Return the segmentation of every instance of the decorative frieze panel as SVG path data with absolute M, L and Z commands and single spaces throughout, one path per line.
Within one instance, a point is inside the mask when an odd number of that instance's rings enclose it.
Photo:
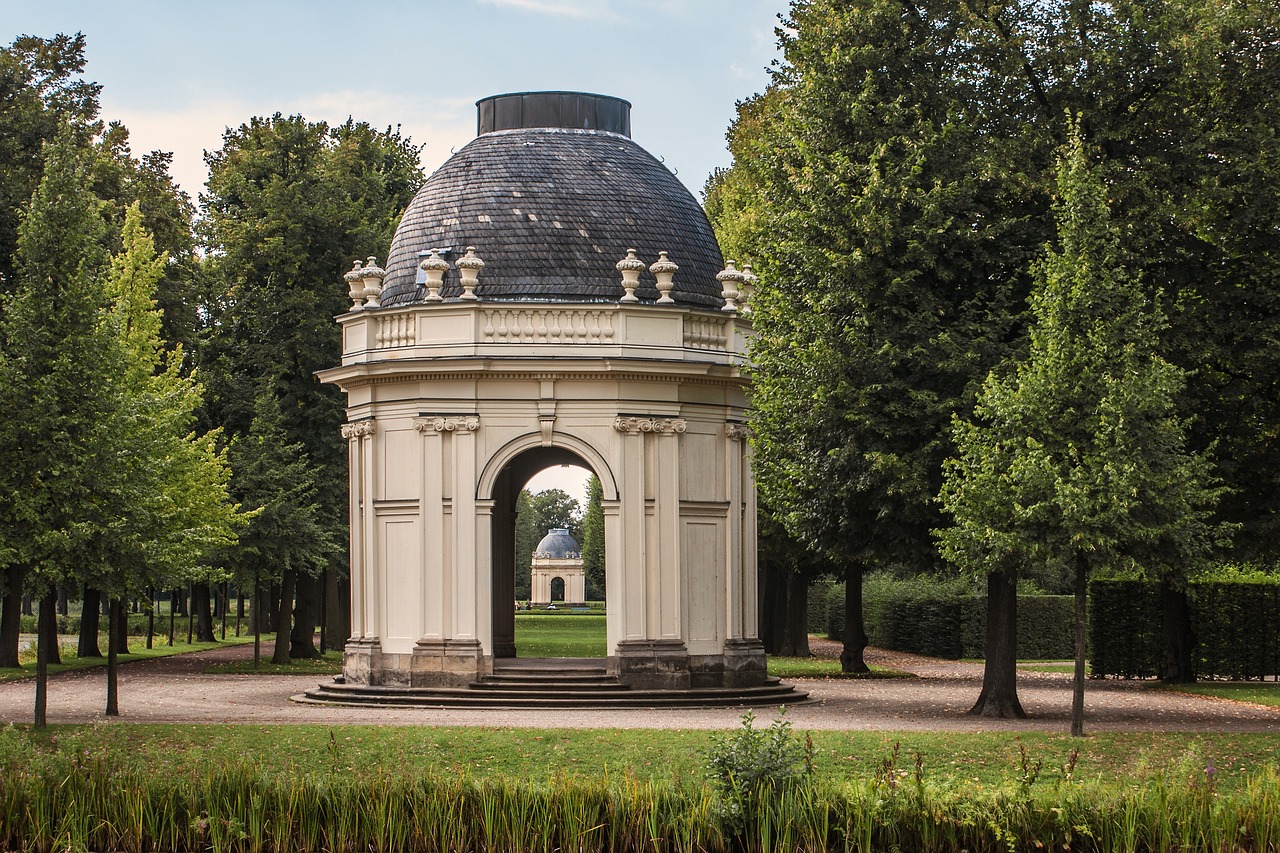
M 375 349 L 379 349 L 412 346 L 416 345 L 416 316 L 407 312 L 378 317 L 374 343 Z
M 478 416 L 470 415 L 427 416 L 415 418 L 413 422 L 414 429 L 422 433 L 435 432 L 448 432 L 461 431 L 474 432 L 478 430 L 480 421 Z
M 376 430 L 374 419 L 368 419 L 342 425 L 341 429 L 341 433 L 343 437 L 349 440 L 356 440 L 364 436 L 369 436 L 374 434 Z
M 482 333 L 485 342 L 560 343 L 607 343 L 615 337 L 613 312 L 588 309 L 561 309 L 504 308 L 484 310 Z
M 668 433 L 677 434 L 684 433 L 687 428 L 687 421 L 682 418 L 655 418 L 628 416 L 618 416 L 614 422 L 614 429 L 619 432 L 632 434 L 643 433 Z
M 683 342 L 686 347 L 708 350 L 725 350 L 727 342 L 727 323 L 721 318 L 708 318 L 691 314 L 685 317 Z

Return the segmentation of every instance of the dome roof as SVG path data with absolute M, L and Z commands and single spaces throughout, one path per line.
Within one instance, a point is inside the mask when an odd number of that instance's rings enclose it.
M 470 245 L 485 263 L 476 293 L 483 300 L 615 301 L 623 294 L 616 265 L 632 247 L 647 266 L 664 250 L 679 267 L 672 296 L 678 304 L 716 308 L 723 304 L 716 276 L 724 264 L 711 227 L 695 198 L 665 166 L 629 138 L 629 103 L 604 96 L 557 92 L 496 96 L 478 102 L 480 135 L 454 155 L 429 178 L 407 208 L 393 240 L 386 265 L 382 304 L 387 307 L 419 301 L 427 291 L 416 283 L 419 256 L 433 249 L 448 250 L 445 259 L 456 262 Z M 642 300 L 658 299 L 653 276 L 645 270 L 636 294 Z M 448 299 L 461 293 L 456 270 L 449 269 L 441 295 Z
M 535 555 L 541 558 L 558 559 L 581 557 L 580 545 L 569 534 L 568 529 L 562 528 L 551 528 L 535 548 Z

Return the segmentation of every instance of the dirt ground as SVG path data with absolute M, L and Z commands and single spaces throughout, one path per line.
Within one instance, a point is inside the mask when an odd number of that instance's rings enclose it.
M 173 723 L 454 725 L 587 728 L 732 728 L 738 726 L 744 709 L 582 710 L 507 710 L 333 707 L 299 704 L 289 700 L 315 682 L 315 676 L 210 675 L 202 672 L 210 663 L 252 656 L 252 647 L 241 644 L 207 652 L 127 663 L 119 669 L 119 723 Z M 809 693 L 809 701 L 788 708 L 788 717 L 797 728 L 820 730 L 1044 731 L 1068 732 L 1072 679 L 1066 674 L 1020 673 L 1018 690 L 1029 719 L 1012 721 L 970 717 L 966 713 L 980 690 L 982 666 L 869 649 L 867 661 L 916 674 L 911 679 L 793 679 L 796 686 Z M 1148 682 L 1089 681 L 1086 690 L 1086 731 L 1280 732 L 1280 710 L 1250 704 L 1189 695 L 1161 689 Z M 48 717 L 50 723 L 104 722 L 105 668 L 96 668 L 53 676 L 49 686 Z M 30 722 L 34 703 L 34 679 L 0 684 L 0 722 Z M 816 654 L 831 650 L 815 642 Z

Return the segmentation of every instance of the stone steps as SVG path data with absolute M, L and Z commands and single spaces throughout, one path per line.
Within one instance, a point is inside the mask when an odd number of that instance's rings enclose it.
M 652 689 L 631 688 L 606 672 L 602 661 L 589 662 L 550 659 L 534 661 L 503 660 L 496 665 L 494 673 L 462 687 L 415 687 L 345 684 L 340 677 L 291 698 L 299 702 L 349 705 L 489 708 L 563 708 L 567 709 L 728 707 L 732 706 L 794 704 L 807 699 L 807 694 L 773 678 L 758 686 L 730 688 Z

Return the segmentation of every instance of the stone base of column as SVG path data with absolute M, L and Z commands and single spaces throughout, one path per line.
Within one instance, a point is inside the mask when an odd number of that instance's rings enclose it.
M 483 654 L 483 649 L 478 640 L 421 640 L 416 643 L 411 657 L 409 669 L 409 687 L 426 687 L 464 686 L 477 680 L 480 676 L 492 673 L 492 658 Z
M 352 638 L 345 643 L 343 661 L 343 678 L 346 683 L 353 684 L 377 685 L 382 683 L 379 679 L 382 667 L 380 642 L 376 639 Z
M 616 674 L 623 683 L 636 688 L 649 689 L 687 689 L 691 686 L 690 675 L 690 660 L 687 648 L 681 640 L 625 640 L 618 643 L 614 655 L 608 659 L 608 667 L 611 674 Z
M 757 639 L 730 640 L 726 642 L 723 660 L 724 665 L 722 682 L 725 687 L 746 687 L 764 684 L 767 678 L 767 656 L 762 643 Z

